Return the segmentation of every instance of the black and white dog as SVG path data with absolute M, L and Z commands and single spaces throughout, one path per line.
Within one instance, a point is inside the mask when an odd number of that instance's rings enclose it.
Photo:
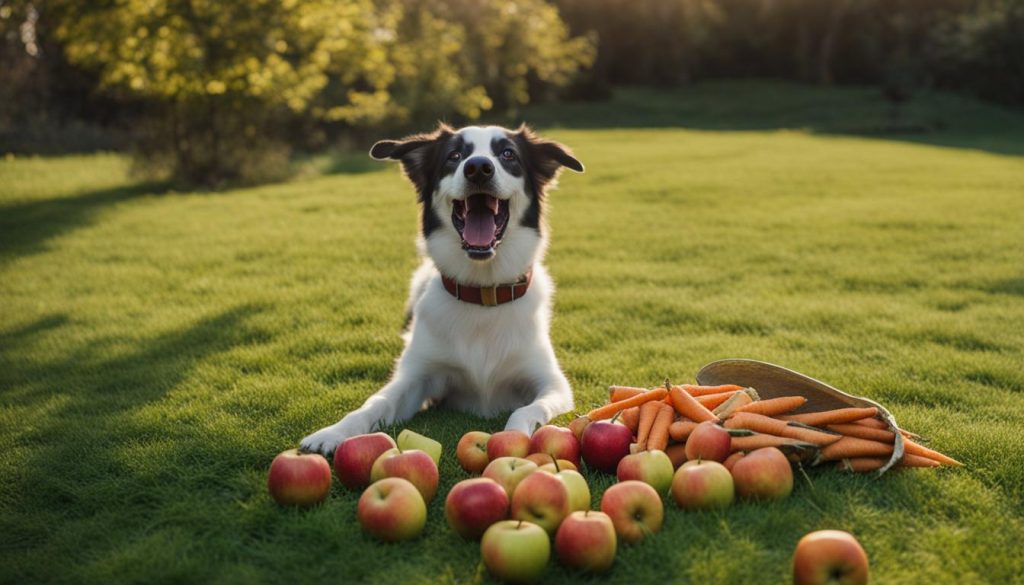
M 525 126 L 514 131 L 499 127 L 467 127 L 457 131 L 444 125 L 431 133 L 411 136 L 399 141 L 384 140 L 375 144 L 369 152 L 374 159 L 397 159 L 417 192 L 422 208 L 420 250 L 425 252 L 423 263 L 413 275 L 404 348 L 390 382 L 343 419 L 302 439 L 304 450 L 331 453 L 343 439 L 373 430 L 377 425 L 405 421 L 425 406 L 437 402 L 484 416 L 513 411 L 505 427 L 530 434 L 553 417 L 572 410 L 574 403 L 570 385 L 560 369 L 549 336 L 550 312 L 554 286 L 542 263 L 548 235 L 543 216 L 545 194 L 563 166 L 582 173 L 584 167 L 563 145 L 540 138 Z

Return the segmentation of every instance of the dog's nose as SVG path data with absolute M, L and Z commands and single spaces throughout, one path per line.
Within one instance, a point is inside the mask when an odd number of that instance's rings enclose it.
M 469 158 L 464 164 L 463 171 L 466 178 L 472 182 L 478 184 L 482 184 L 491 178 L 494 173 L 494 167 L 490 160 L 482 156 Z

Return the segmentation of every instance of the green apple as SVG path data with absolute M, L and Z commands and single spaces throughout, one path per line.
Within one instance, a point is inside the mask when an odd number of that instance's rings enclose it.
M 672 462 L 666 453 L 660 450 L 648 450 L 625 456 L 617 465 L 617 477 L 619 481 L 636 480 L 642 481 L 650 485 L 660 494 L 665 494 L 672 484 L 674 469 Z
M 484 470 L 482 475 L 499 483 L 505 490 L 511 500 L 517 486 L 524 478 L 538 470 L 536 463 L 522 458 L 512 457 L 499 457 L 488 464 Z
M 733 502 L 735 495 L 733 478 L 728 469 L 720 463 L 711 460 L 705 461 L 697 459 L 689 461 L 676 471 L 672 484 L 672 495 L 679 507 L 688 510 L 700 510 L 726 507 Z
M 423 451 L 429 455 L 438 466 L 442 454 L 443 448 L 441 443 L 435 440 L 405 428 L 397 437 L 397 446 L 400 450 L 405 451 L 416 449 Z
M 569 493 L 570 511 L 585 511 L 590 509 L 591 497 L 591 493 L 588 485 L 585 479 L 579 472 L 574 469 L 561 469 L 553 464 L 545 464 L 537 470 L 553 474 L 564 482 Z
M 550 556 L 551 548 L 549 534 L 542 528 L 529 522 L 506 520 L 491 525 L 484 534 L 481 543 L 481 553 L 483 561 L 491 575 L 500 580 L 511 583 L 533 583 L 538 581 L 545 571 Z

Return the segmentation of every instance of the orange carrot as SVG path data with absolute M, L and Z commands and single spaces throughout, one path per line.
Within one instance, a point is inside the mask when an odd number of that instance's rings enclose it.
M 794 415 L 783 416 L 777 417 L 783 420 L 798 422 L 814 426 L 822 426 L 830 424 L 840 424 L 875 416 L 877 413 L 877 407 L 868 407 L 866 408 L 845 408 L 816 412 Z
M 662 404 L 657 401 L 651 401 L 644 404 L 639 407 L 639 419 L 638 428 L 636 433 L 638 450 L 645 450 L 647 443 L 649 434 Z
M 624 400 L 605 405 L 592 410 L 586 415 L 593 421 L 606 419 L 610 418 L 619 412 L 628 408 L 641 405 L 647 402 L 661 400 L 667 395 L 667 391 L 664 387 L 651 390 Z
M 891 444 L 854 437 L 844 436 L 838 441 L 823 448 L 819 457 L 819 461 L 825 461 L 865 457 L 880 457 L 891 456 L 894 446 Z
M 648 391 L 649 389 L 623 386 L 613 386 L 615 385 L 609 387 L 609 402 L 612 403 L 630 398 Z
M 962 463 L 937 451 L 925 447 L 909 439 L 904 439 L 904 447 L 905 453 L 924 457 L 935 460 L 943 464 L 961 467 Z
M 696 400 L 706 408 L 712 410 L 718 407 L 740 391 L 729 391 L 731 392 L 726 392 L 707 395 L 696 397 Z
M 680 419 L 670 424 L 669 433 L 672 440 L 681 442 L 685 441 L 692 432 L 697 427 L 698 423 L 685 419 Z
M 730 384 L 711 386 L 707 386 L 685 384 L 677 386 L 673 386 L 673 388 L 678 388 L 695 397 L 732 391 L 740 390 L 744 387 L 734 384 Z
M 665 451 L 673 465 L 674 468 L 677 468 L 687 461 L 687 457 L 685 453 L 685 444 L 681 443 L 668 445 L 665 450 Z
M 731 447 L 733 451 L 749 452 L 760 448 L 769 447 L 780 447 L 786 445 L 813 447 L 817 445 L 804 442 L 796 439 L 761 433 L 755 433 L 749 436 L 742 436 L 732 437 L 731 443 Z
M 675 410 L 685 417 L 696 422 L 714 421 L 718 418 L 692 396 L 678 387 L 673 387 L 669 395 L 670 395 Z
M 889 462 L 889 458 L 871 457 L 856 457 L 837 461 L 837 466 L 840 470 L 856 472 L 862 472 L 878 470 Z M 940 465 L 939 462 L 923 457 L 908 454 L 896 464 L 896 467 L 914 468 L 925 467 L 936 467 Z
M 867 417 L 850 422 L 850 424 L 855 424 L 877 429 L 888 430 L 889 426 L 887 423 L 879 419 L 871 417 Z
M 828 425 L 826 429 L 848 436 L 890 443 L 895 442 L 895 435 L 892 431 L 879 429 L 850 423 L 838 424 Z
M 659 450 L 664 451 L 668 445 L 669 437 L 669 428 L 672 423 L 676 413 L 672 407 L 654 402 L 653 404 L 658 404 L 659 409 L 647 439 L 646 447 L 650 450 Z
M 728 428 L 747 429 L 757 432 L 795 439 L 821 446 L 832 444 L 840 440 L 842 436 L 837 434 L 835 435 L 816 430 L 804 428 L 795 425 L 791 425 L 784 421 L 753 413 L 737 413 L 728 419 L 723 425 Z
M 632 431 L 634 435 L 637 433 L 639 425 L 639 419 L 640 407 L 632 407 L 621 412 L 619 419 L 625 425 Z
M 789 412 L 798 408 L 807 402 L 807 398 L 800 396 L 786 396 L 771 399 L 758 401 L 736 409 L 735 413 L 746 412 L 761 414 L 767 416 L 775 416 Z
M 731 472 L 733 465 L 745 456 L 745 453 L 742 451 L 737 451 L 733 453 L 723 461 L 723 466 Z
M 729 399 L 717 407 L 713 409 L 713 413 L 721 419 L 729 418 L 738 408 L 751 403 L 758 399 L 756 392 L 751 387 L 743 390 L 735 392 Z

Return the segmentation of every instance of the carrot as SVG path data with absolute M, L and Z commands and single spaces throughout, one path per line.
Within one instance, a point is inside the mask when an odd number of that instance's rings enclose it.
M 674 468 L 677 468 L 687 461 L 687 457 L 685 451 L 685 444 L 681 443 L 668 445 L 665 450 L 665 451 L 673 465 Z
M 817 426 L 822 426 L 830 424 L 840 424 L 875 416 L 877 413 L 877 407 L 869 407 L 865 408 L 844 408 L 796 415 L 780 416 L 781 420 L 800 422 L 808 425 Z
M 716 408 L 738 393 L 740 391 L 731 391 L 729 392 L 719 393 L 696 397 L 696 400 L 706 408 L 710 410 Z
M 939 462 L 943 464 L 961 467 L 962 463 L 937 451 L 925 447 L 909 439 L 904 439 L 904 452 L 910 454 L 928 458 Z
M 850 423 L 840 424 L 828 425 L 826 429 L 848 436 L 890 443 L 895 442 L 895 435 L 892 431 L 879 429 Z
M 865 457 L 883 457 L 892 455 L 894 446 L 891 444 L 854 437 L 844 436 L 838 441 L 823 448 L 818 459 L 820 461 L 825 461 Z
M 862 472 L 871 471 L 879 469 L 888 463 L 889 459 L 876 457 L 856 457 L 837 461 L 837 468 L 845 471 Z M 903 458 L 896 465 L 896 467 L 914 468 L 923 467 L 936 467 L 940 465 L 938 461 L 913 455 L 905 454 Z
M 635 406 L 639 406 L 647 402 L 661 400 L 668 394 L 666 388 L 657 388 L 629 398 L 593 409 L 587 415 L 592 421 L 608 419 L 621 411 Z
M 669 433 L 672 440 L 684 442 L 697 426 L 699 423 L 685 419 L 681 419 L 670 424 Z
M 675 410 L 683 416 L 688 418 L 696 422 L 714 421 L 718 418 L 708 410 L 705 406 L 700 403 L 692 396 L 678 387 L 672 387 L 670 395 Z
M 734 464 L 745 456 L 745 453 L 742 451 L 737 451 L 733 453 L 723 461 L 723 466 L 731 472 L 732 468 Z
M 729 399 L 711 411 L 721 419 L 729 418 L 738 408 L 751 403 L 759 399 L 756 392 L 753 388 L 749 388 L 735 392 Z
M 695 397 L 731 391 L 741 390 L 744 387 L 734 384 L 730 384 L 711 386 L 707 386 L 685 384 L 678 386 L 673 386 L 673 388 L 678 388 Z
M 755 402 L 738 408 L 735 412 L 747 412 L 765 415 L 766 416 L 775 416 L 789 412 L 798 408 L 807 402 L 807 398 L 800 396 L 786 396 Z
M 790 438 L 769 434 L 755 433 L 749 436 L 732 437 L 731 443 L 731 447 L 733 451 L 749 452 L 764 447 L 778 447 L 786 445 L 813 447 L 815 445 Z
M 790 438 L 821 446 L 828 445 L 839 441 L 843 436 L 835 435 L 790 424 L 781 420 L 753 413 L 738 413 L 729 418 L 723 425 L 728 428 L 748 429 L 756 432 L 770 434 L 782 437 Z
M 638 449 L 642 451 L 646 449 L 649 434 L 662 404 L 657 401 L 651 401 L 644 404 L 639 407 L 639 421 L 638 428 L 636 433 Z
M 675 412 L 672 407 L 655 402 L 651 404 L 658 404 L 659 408 L 647 439 L 646 446 L 648 450 L 659 450 L 664 451 L 668 445 L 669 437 L 669 429 L 675 417 Z
M 625 425 L 632 431 L 634 435 L 638 432 L 640 407 L 632 407 L 621 412 L 619 419 Z
M 630 398 L 648 391 L 649 389 L 623 386 L 613 386 L 615 385 L 609 387 L 609 402 L 612 403 Z
M 850 423 L 877 429 L 885 430 L 889 429 L 889 425 L 885 422 L 879 419 L 871 417 L 868 417 L 849 422 Z

